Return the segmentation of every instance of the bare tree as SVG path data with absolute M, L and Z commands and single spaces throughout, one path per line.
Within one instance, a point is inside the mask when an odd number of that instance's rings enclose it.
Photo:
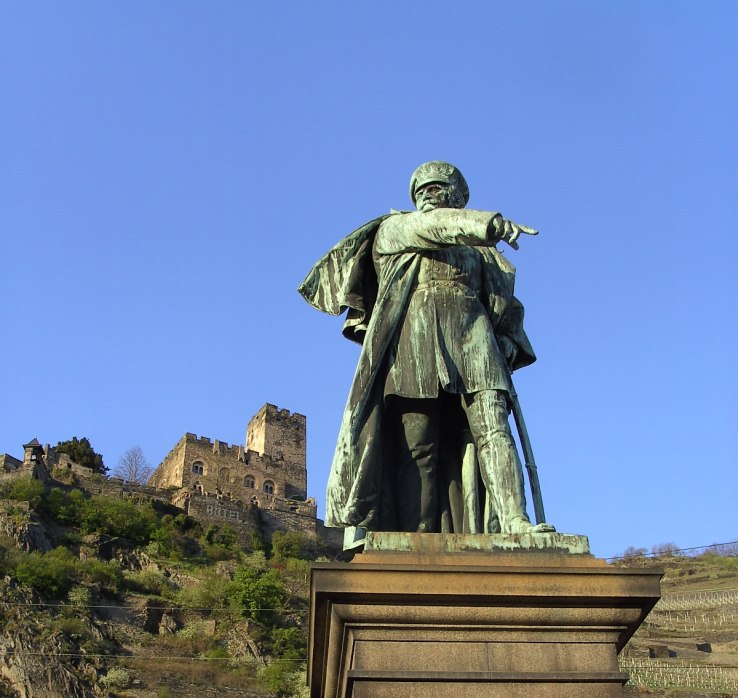
M 127 482 L 131 482 L 139 484 L 145 484 L 154 470 L 146 459 L 140 446 L 134 446 L 126 451 L 120 459 L 117 465 L 113 471 L 113 476 L 118 477 Z
M 662 557 L 671 557 L 679 553 L 680 551 L 679 547 L 674 543 L 661 543 L 653 546 L 651 551 L 653 556 Z

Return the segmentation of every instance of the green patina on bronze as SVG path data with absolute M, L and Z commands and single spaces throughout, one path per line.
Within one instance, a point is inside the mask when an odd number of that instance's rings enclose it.
M 475 535 L 448 533 L 444 534 L 423 534 L 400 532 L 369 532 L 365 533 L 364 546 L 365 551 L 390 551 L 419 553 L 433 555 L 452 553 L 487 552 L 502 553 L 524 552 L 529 553 L 535 552 L 556 553 L 564 555 L 591 555 L 587 536 L 556 533 L 496 534 Z
M 412 174 L 410 194 L 417 211 L 395 212 L 372 220 L 343 239 L 316 263 L 298 290 L 316 309 L 333 314 L 347 313 L 342 333 L 363 346 L 342 422 L 328 486 L 326 525 L 382 531 L 536 534 L 555 530 L 543 521 L 543 503 L 536 499 L 537 527 L 526 514 L 522 468 L 508 422 L 509 409 L 515 405 L 518 427 L 522 423 L 510 373 L 535 361 L 535 355 L 523 328 L 523 305 L 514 297 L 515 268 L 495 246 L 502 240 L 517 250 L 520 234 L 535 235 L 537 231 L 507 220 L 500 213 L 464 209 L 469 197 L 468 185 L 455 166 L 438 161 L 423 164 Z M 531 454 L 525 453 L 535 494 L 538 485 Z

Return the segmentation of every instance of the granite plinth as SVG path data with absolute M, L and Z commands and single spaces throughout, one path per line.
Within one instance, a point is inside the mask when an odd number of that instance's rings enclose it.
M 369 550 L 350 563 L 315 563 L 312 570 L 308 677 L 312 698 L 380 698 L 399 695 L 405 698 L 447 696 L 460 689 L 471 698 L 492 698 L 532 696 L 539 698 L 620 698 L 627 675 L 618 670 L 617 654 L 660 597 L 661 569 L 616 569 L 590 556 L 534 552 L 493 553 L 474 551 L 441 554 L 416 548 L 413 552 Z

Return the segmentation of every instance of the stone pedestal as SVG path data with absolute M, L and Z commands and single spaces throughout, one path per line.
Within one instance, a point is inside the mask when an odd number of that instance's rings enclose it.
M 661 569 L 616 569 L 588 555 L 559 552 L 491 552 L 466 548 L 464 552 L 437 552 L 449 548 L 442 534 L 402 534 L 417 539 L 404 545 L 406 552 L 383 551 L 381 542 L 349 563 L 316 563 L 312 569 L 308 679 L 312 698 L 438 698 L 454 695 L 467 697 L 606 698 L 620 697 L 627 675 L 618 671 L 617 654 L 659 599 Z

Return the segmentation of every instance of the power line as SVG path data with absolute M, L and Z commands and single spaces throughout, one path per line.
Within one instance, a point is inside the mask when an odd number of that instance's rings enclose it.
M 239 661 L 235 658 L 221 657 L 196 657 L 184 655 L 136 655 L 114 654 L 106 654 L 59 652 L 53 656 L 72 658 L 83 658 L 88 659 L 92 658 L 111 659 L 140 660 L 187 660 L 213 662 L 222 661 Z M 50 653 L 46 652 L 15 651 L 17 652 L 6 652 L 1 655 L 4 659 L 17 656 L 41 656 L 48 657 Z M 307 656 L 302 658 L 273 658 L 274 661 L 304 662 L 307 661 Z
M 133 610 L 131 606 L 110 604 L 106 605 L 61 603 L 19 602 L 0 602 L 0 605 L 8 606 L 27 607 L 56 608 L 73 608 L 81 610 L 96 608 L 106 609 Z M 179 611 L 219 611 L 231 613 L 242 613 L 243 609 L 234 609 L 214 607 L 165 606 L 148 606 L 140 610 L 144 612 L 148 610 Z M 245 609 L 249 612 L 264 611 L 274 611 L 292 613 L 307 613 L 309 609 L 290 609 L 282 607 L 280 608 L 251 608 Z

